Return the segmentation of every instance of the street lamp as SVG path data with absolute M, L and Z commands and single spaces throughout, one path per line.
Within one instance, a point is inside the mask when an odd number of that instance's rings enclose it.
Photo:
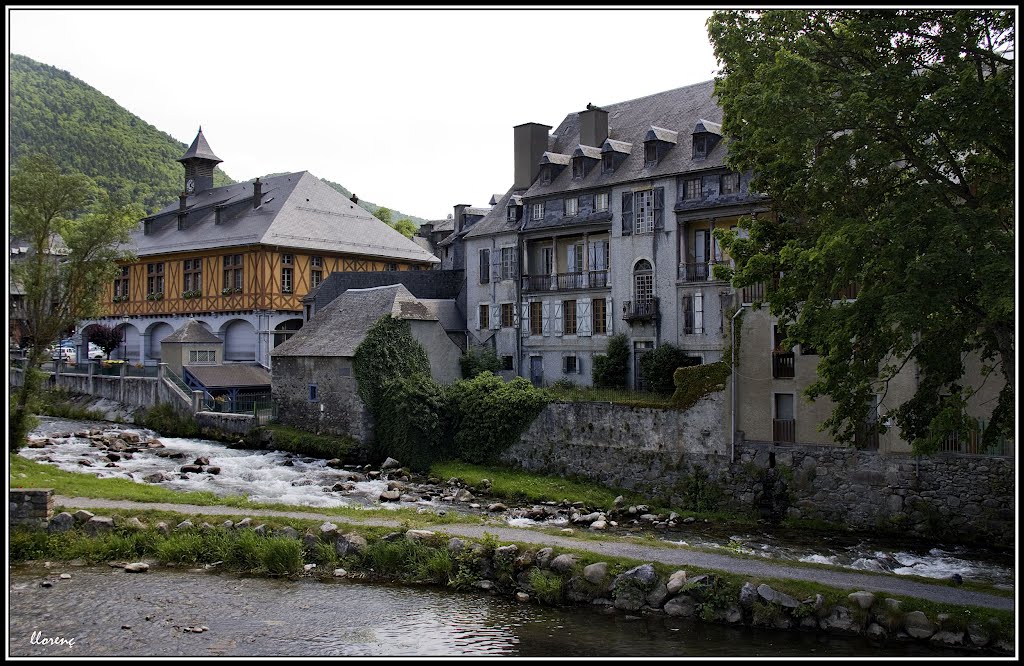
M 127 329 L 127 325 L 129 321 L 129 317 L 126 315 L 122 317 L 123 348 L 122 355 L 122 360 L 126 362 L 128 361 L 126 347 Z

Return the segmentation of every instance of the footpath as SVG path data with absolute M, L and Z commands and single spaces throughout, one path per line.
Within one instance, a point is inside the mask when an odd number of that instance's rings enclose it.
M 489 533 L 504 541 L 515 541 L 591 552 L 596 554 L 634 559 L 643 562 L 656 562 L 682 567 L 690 566 L 750 576 L 807 581 L 841 589 L 860 590 L 918 598 L 953 605 L 974 606 L 1011 611 L 1015 608 L 1014 599 L 950 586 L 942 583 L 929 584 L 903 578 L 895 574 L 879 574 L 836 571 L 822 568 L 789 566 L 775 561 L 747 559 L 726 554 L 708 553 L 670 544 L 654 547 L 612 537 L 599 541 L 552 535 L 525 528 L 497 525 L 446 524 L 428 529 L 453 536 L 480 538 Z M 399 528 L 399 521 L 373 518 L 360 519 L 315 513 L 167 503 L 155 503 L 59 496 L 54 496 L 54 506 L 78 509 L 110 509 L 171 511 L 184 514 L 291 518 Z

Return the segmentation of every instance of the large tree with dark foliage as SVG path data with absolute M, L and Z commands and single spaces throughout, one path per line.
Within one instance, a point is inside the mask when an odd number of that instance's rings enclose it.
M 766 282 L 769 308 L 788 327 L 789 341 L 813 345 L 822 352 L 817 381 L 808 388 L 808 396 L 829 395 L 836 407 L 826 425 L 835 437 L 848 441 L 867 413 L 867 397 L 883 390 L 906 363 L 916 364 L 921 378 L 914 397 L 889 414 L 918 452 L 932 451 L 946 434 L 971 427 L 963 408 L 976 388 L 965 381 L 965 358 L 981 358 L 987 382 L 1004 382 L 985 439 L 1013 433 L 1014 392 L 1015 130 L 1014 11 L 933 9 L 883 10 L 830 9 L 826 10 L 716 11 L 707 24 L 721 70 L 716 84 L 732 168 L 755 171 L 754 188 L 770 196 L 776 213 L 749 222 L 749 239 L 721 233 L 723 244 L 736 260 L 735 285 Z M 852 283 L 859 287 L 855 300 L 835 300 Z

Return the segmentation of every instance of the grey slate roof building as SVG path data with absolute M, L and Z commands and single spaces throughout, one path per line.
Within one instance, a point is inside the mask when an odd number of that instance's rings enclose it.
M 208 390 L 212 392 L 222 389 L 236 389 L 247 388 L 268 390 L 271 386 L 271 375 L 262 367 L 237 364 L 239 365 L 205 366 L 193 365 L 186 368 L 187 372 L 191 374 Z
M 222 340 L 201 325 L 193 319 L 191 319 L 173 333 L 161 340 L 161 344 L 172 343 L 222 343 Z

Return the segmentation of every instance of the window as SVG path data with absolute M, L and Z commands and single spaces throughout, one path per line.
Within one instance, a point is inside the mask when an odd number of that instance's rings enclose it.
M 243 279 L 242 254 L 235 254 L 233 255 L 225 255 L 223 261 L 224 272 L 223 287 L 223 293 L 228 293 L 232 291 L 236 293 L 241 293 L 243 286 Z
M 322 269 L 323 265 L 323 258 L 319 256 L 311 256 L 310 259 L 310 264 L 311 268 L 318 269 Z
M 318 270 L 311 270 L 311 288 L 316 289 L 322 281 L 322 271 Z
M 534 301 L 530 303 L 530 334 L 539 336 L 543 334 L 543 303 L 539 301 Z
M 508 355 L 502 357 L 502 363 L 501 370 L 506 371 L 510 371 L 514 370 L 514 361 L 513 356 Z
M 586 174 L 586 165 L 584 157 L 574 157 L 572 161 L 572 177 L 574 180 L 583 178 Z
M 707 135 L 698 135 L 693 137 L 693 159 L 702 159 L 706 156 L 707 140 Z
M 507 221 L 514 221 L 518 219 L 518 207 L 514 205 L 509 205 L 507 208 Z
M 293 269 L 290 267 L 282 267 L 281 284 L 282 293 L 292 293 L 292 287 Z
M 501 306 L 501 327 L 510 328 L 514 326 L 514 304 L 510 303 L 503 303 Z
M 479 252 L 479 284 L 485 284 L 490 282 L 490 249 L 481 249 Z
M 488 304 L 479 304 L 479 314 L 478 316 L 479 322 L 478 328 L 482 330 L 489 328 L 489 308 Z
M 602 298 L 592 300 L 593 324 L 593 334 L 607 334 L 607 324 L 606 320 L 607 312 L 607 304 L 606 299 Z
M 547 185 L 551 183 L 552 174 L 552 170 L 550 165 L 543 165 L 540 170 L 540 181 L 542 185 Z
M 606 174 L 614 172 L 615 166 L 615 162 L 614 155 L 610 152 L 602 154 L 602 170 L 604 174 Z
M 511 279 L 515 278 L 515 256 L 516 248 L 512 247 L 503 247 L 501 250 L 501 257 L 500 276 L 502 280 Z
M 657 164 L 658 158 L 657 143 L 653 141 L 645 142 L 645 166 L 651 166 Z
M 702 292 L 695 292 L 697 293 L 684 295 L 682 299 L 683 325 L 683 333 L 700 335 L 704 333 L 703 326 L 703 313 Z
M 128 299 L 129 291 L 129 276 L 130 270 L 128 266 L 119 267 L 119 272 L 114 281 L 114 297 L 116 300 L 123 301 Z
M 290 266 L 293 265 L 293 254 L 281 254 L 281 261 L 282 265 Z
M 740 176 L 737 172 L 733 174 L 728 174 L 721 176 L 720 191 L 721 194 L 733 194 L 739 192 L 739 182 Z
M 551 275 L 554 268 L 553 261 L 554 263 L 554 249 L 551 247 L 542 247 L 542 264 L 544 268 L 543 275 Z
M 814 345 L 802 343 L 800 346 L 801 350 L 801 355 L 819 355 L 819 351 Z
M 578 214 L 579 208 L 579 201 L 578 196 L 564 199 L 564 216 L 574 216 Z
M 164 265 L 162 261 L 157 263 L 147 263 L 147 295 L 163 294 L 164 290 Z
M 201 292 L 202 286 L 201 263 L 201 259 L 188 259 L 183 261 L 183 291 L 188 292 Z
M 192 364 L 216 363 L 216 352 L 212 350 L 189 350 L 189 362 Z
M 579 372 L 579 366 L 577 357 L 574 355 L 572 356 L 567 356 L 563 357 L 563 372 L 566 374 L 575 374 Z
M 684 186 L 684 198 L 688 200 L 697 199 L 701 198 L 702 194 L 702 179 L 698 178 L 686 180 Z
M 647 190 L 634 193 L 634 234 L 653 233 L 655 223 L 654 204 L 654 195 L 653 190 Z
M 794 394 L 774 394 L 774 405 L 775 413 L 773 423 L 773 440 L 777 442 L 795 442 L 795 425 Z
M 651 263 L 646 260 L 640 260 L 635 264 L 634 271 L 634 297 L 637 307 L 641 307 L 653 298 L 653 271 Z
M 575 335 L 577 331 L 576 304 L 576 300 L 563 301 L 563 330 L 565 335 Z
M 567 268 L 569 273 L 579 274 L 583 272 L 584 254 L 584 246 L 582 242 L 578 242 L 567 246 Z
M 393 262 L 387 262 L 384 266 L 384 271 L 397 271 L 398 267 L 397 263 Z
M 606 212 L 609 208 L 609 192 L 600 192 L 595 195 L 595 212 Z
M 308 387 L 309 402 L 319 402 L 318 393 L 318 388 L 317 384 L 309 384 Z
M 544 206 L 542 202 L 533 203 L 531 207 L 531 220 L 539 220 L 543 219 L 544 213 Z

